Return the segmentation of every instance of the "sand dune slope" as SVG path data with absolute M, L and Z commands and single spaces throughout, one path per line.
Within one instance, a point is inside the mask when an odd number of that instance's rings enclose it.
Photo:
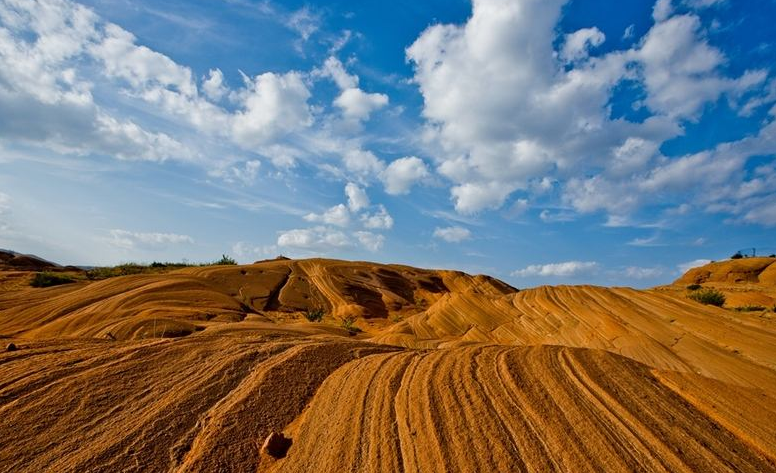
M 697 303 L 686 298 L 652 291 L 642 291 L 626 288 L 606 288 L 590 286 L 546 286 L 495 297 L 472 293 L 458 293 L 446 295 L 426 310 L 391 327 L 374 338 L 378 342 L 413 347 L 433 347 L 470 342 L 523 345 L 550 344 L 603 349 L 626 356 L 654 367 L 697 373 L 742 385 L 757 386 L 776 386 L 774 347 L 776 347 L 776 321 L 751 314 L 734 312 Z
M 311 309 L 324 309 L 328 320 L 338 322 L 345 317 L 358 317 L 367 330 L 371 324 L 381 327 L 391 324 L 390 320 L 409 316 L 423 310 L 443 296 L 454 291 L 498 295 L 516 292 L 514 288 L 488 276 L 470 276 L 460 272 L 425 270 L 396 265 L 312 259 L 308 260 L 273 260 L 246 266 L 223 266 L 188 268 L 165 274 L 117 277 L 88 284 L 80 283 L 44 289 L 30 289 L 0 293 L 0 334 L 27 338 L 78 337 L 107 337 L 122 339 L 134 339 L 184 335 L 215 324 L 240 322 L 252 317 L 264 320 L 277 320 L 280 313 L 291 319 L 303 320 L 302 314 Z
M 169 471 L 174 472 L 265 471 L 407 471 L 731 471 L 776 472 L 776 400 L 763 390 L 742 388 L 692 375 L 660 371 L 604 351 L 558 347 L 465 347 L 427 351 L 405 350 L 332 338 L 266 335 L 259 337 L 192 337 L 174 340 L 115 342 L 84 341 L 34 342 L 17 352 L 0 354 L 0 463 L 4 471 L 27 472 Z M 278 460 L 260 453 L 260 444 L 271 430 L 284 431 L 294 441 L 285 459 Z
M 272 429 L 280 430 L 298 416 L 321 382 L 340 365 L 368 354 L 392 351 L 389 347 L 356 343 L 341 339 L 309 339 L 267 335 L 263 337 L 195 337 L 182 339 L 118 343 L 93 341 L 33 342 L 17 352 L 0 353 L 0 472 L 195 471 L 254 471 L 259 460 L 259 444 Z
M 776 471 L 772 442 L 776 427 L 757 433 L 740 431 L 752 421 L 776 420 L 776 403 L 763 392 L 740 390 L 747 399 L 759 401 L 754 406 L 736 402 L 737 414 L 728 416 L 705 404 L 694 405 L 682 392 L 668 387 L 660 372 L 652 373 L 648 367 L 606 352 L 545 346 L 531 348 L 473 347 L 425 352 L 406 352 L 376 355 L 345 365 L 328 378 L 292 432 L 296 438 L 287 458 L 279 461 L 272 471 L 297 472 L 316 464 L 317 471 L 558 471 L 623 472 Z M 696 399 L 710 395 L 711 386 L 692 385 Z M 681 376 L 675 383 L 688 385 Z

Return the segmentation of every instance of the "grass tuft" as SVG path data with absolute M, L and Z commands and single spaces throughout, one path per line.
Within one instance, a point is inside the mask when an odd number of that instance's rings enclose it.
M 687 297 L 702 304 L 709 305 L 713 305 L 721 308 L 724 305 L 726 298 L 724 294 L 717 290 L 712 288 L 698 290 L 690 293 Z
M 30 283 L 31 287 L 41 288 L 50 287 L 59 285 L 72 283 L 77 280 L 73 277 L 68 275 L 49 272 L 37 272 Z

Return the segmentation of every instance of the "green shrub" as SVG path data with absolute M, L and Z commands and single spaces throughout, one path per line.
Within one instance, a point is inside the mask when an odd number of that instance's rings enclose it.
M 735 254 L 731 256 L 731 259 L 739 259 L 743 258 L 743 256 L 740 252 L 736 252 Z
M 347 316 L 342 321 L 342 327 L 352 334 L 358 332 L 362 330 L 355 326 L 356 317 L 352 316 Z
M 321 322 L 325 313 L 323 309 L 318 308 L 308 310 L 305 314 L 305 317 L 308 321 L 313 322 Z
M 687 290 L 694 291 L 701 289 L 703 287 L 699 284 L 692 284 L 687 286 Z
M 60 274 L 49 272 L 40 272 L 35 274 L 30 284 L 33 287 L 42 288 L 65 284 L 72 283 L 77 280 L 71 276 L 64 274 Z
M 237 264 L 236 260 L 224 254 L 221 259 L 213 263 L 213 265 L 237 265 Z
M 747 306 L 743 306 L 735 307 L 734 310 L 738 312 L 753 312 L 762 311 L 766 310 L 766 308 L 762 306 L 750 305 L 745 305 Z
M 687 297 L 702 304 L 711 305 L 722 307 L 724 304 L 726 299 L 724 294 L 717 290 L 712 288 L 704 289 L 692 292 Z

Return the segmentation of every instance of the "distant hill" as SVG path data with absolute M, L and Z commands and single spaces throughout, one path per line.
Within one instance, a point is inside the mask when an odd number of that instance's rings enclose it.
M 61 268 L 61 266 L 37 256 L 33 255 L 18 253 L 14 251 L 5 249 L 0 249 L 0 270 L 40 271 Z

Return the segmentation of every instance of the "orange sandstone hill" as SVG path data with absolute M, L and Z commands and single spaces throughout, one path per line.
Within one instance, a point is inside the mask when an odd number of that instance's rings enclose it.
M 488 276 L 361 262 L 279 259 L 243 266 L 209 266 L 36 288 L 15 285 L 0 292 L 0 333 L 9 349 L 0 353 L 0 471 L 59 472 L 120 471 L 387 471 L 776 471 L 776 320 L 770 306 L 736 311 L 740 301 L 770 301 L 776 291 L 773 259 L 751 258 L 694 269 L 673 284 L 651 290 L 581 286 L 543 287 L 519 290 Z M 691 283 L 720 289 L 729 297 L 725 308 L 702 305 L 685 297 Z M 272 431 L 290 438 L 288 451 L 261 447 Z

